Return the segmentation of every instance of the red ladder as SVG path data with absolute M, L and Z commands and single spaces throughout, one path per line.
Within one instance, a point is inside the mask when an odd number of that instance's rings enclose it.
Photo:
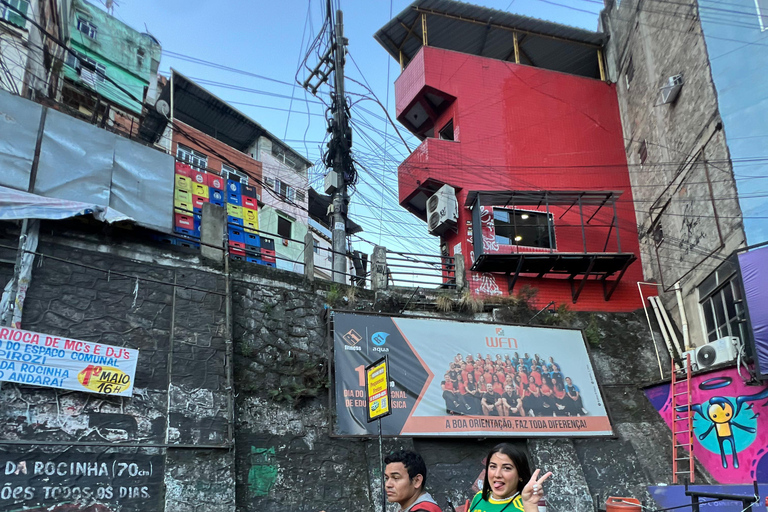
M 673 476 L 672 480 L 673 484 L 678 484 L 678 475 L 687 474 L 689 483 L 694 483 L 695 476 L 694 471 L 693 440 L 693 413 L 691 407 L 691 356 L 688 352 L 685 361 L 685 367 L 679 371 L 674 367 L 676 362 L 672 361 L 671 383 L 672 405 L 672 431 L 673 445 L 672 458 Z M 679 443 L 678 434 L 686 434 L 687 443 Z M 679 465 L 686 466 L 684 461 L 688 461 L 688 470 L 678 470 Z M 685 407 L 685 411 L 680 411 L 685 417 L 678 417 L 678 407 Z M 682 381 L 678 379 L 685 377 Z

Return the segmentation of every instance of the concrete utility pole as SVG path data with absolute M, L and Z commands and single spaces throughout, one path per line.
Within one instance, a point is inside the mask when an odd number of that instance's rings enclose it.
M 332 194 L 332 199 L 328 214 L 331 218 L 333 282 L 347 283 L 347 266 L 346 225 L 349 199 L 346 187 L 355 180 L 355 171 L 351 156 L 352 139 L 344 88 L 344 72 L 346 39 L 343 34 L 343 15 L 341 10 L 336 11 L 335 22 L 331 9 L 331 1 L 327 0 L 327 11 L 331 29 L 331 44 L 317 65 L 301 85 L 315 95 L 320 85 L 328 80 L 330 73 L 333 72 L 333 88 L 331 109 L 333 114 L 329 129 L 332 136 L 324 159 L 328 171 L 325 182 L 325 191 Z

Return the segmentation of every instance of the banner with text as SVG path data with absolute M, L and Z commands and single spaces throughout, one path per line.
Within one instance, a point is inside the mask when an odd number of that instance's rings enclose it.
M 133 389 L 139 350 L 71 339 L 17 329 L 0 327 L 0 381 L 10 382 L 78 391 L 121 396 L 131 396 Z
M 383 435 L 432 436 L 436 435 L 525 437 L 580 436 L 609 436 L 613 433 L 582 334 L 579 330 L 546 328 L 345 313 L 334 313 L 335 398 L 338 422 L 336 428 L 338 435 L 376 435 L 379 426 L 367 423 L 366 367 L 384 355 L 388 356 L 389 373 L 392 384 L 390 402 L 392 414 L 382 420 Z
M 7 511 L 44 512 L 94 512 L 137 512 L 161 509 L 163 495 L 164 455 L 73 453 L 0 453 L 0 470 L 3 476 L 3 481 L 0 487 L 0 510 Z

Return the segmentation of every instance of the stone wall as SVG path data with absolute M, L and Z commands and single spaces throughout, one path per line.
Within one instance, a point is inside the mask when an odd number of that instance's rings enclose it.
M 641 245 L 644 275 L 648 281 L 655 280 L 668 290 L 681 281 L 692 343 L 699 345 L 706 342 L 696 288 L 733 250 L 744 245 L 745 237 L 735 183 L 710 67 L 708 52 L 702 32 L 695 0 L 687 0 L 663 6 L 644 0 L 609 1 L 601 17 L 602 29 L 611 35 L 605 50 L 609 79 L 616 82 Z M 684 83 L 676 102 L 663 105 L 660 90 L 670 76 L 683 74 Z M 680 318 L 674 294 L 659 291 L 662 300 L 678 322 Z
M 331 358 L 327 319 L 331 307 L 398 314 L 408 301 L 408 312 L 430 317 L 441 316 L 527 323 L 535 312 L 525 305 L 487 305 L 482 313 L 436 313 L 435 295 L 428 292 L 412 297 L 411 289 L 378 294 L 350 290 L 269 268 L 234 261 L 230 278 L 232 330 L 228 329 L 227 278 L 223 269 L 206 267 L 195 253 L 173 252 L 110 233 L 51 235 L 53 224 L 45 226 L 28 296 L 22 328 L 140 349 L 140 359 L 133 398 L 112 398 L 4 383 L 0 392 L 0 455 L 14 461 L 39 455 L 55 459 L 81 452 L 95 461 L 98 453 L 117 464 L 132 458 L 153 468 L 154 479 L 145 477 L 148 498 L 105 501 L 115 510 L 286 511 L 378 510 L 382 501 L 378 441 L 334 437 L 329 380 Z M 659 367 L 642 314 L 576 314 L 560 311 L 557 324 L 589 329 L 594 363 L 617 435 L 615 439 L 560 439 L 516 440 L 527 448 L 536 465 L 556 472 L 549 489 L 549 511 L 588 511 L 611 494 L 647 498 L 646 485 L 670 481 L 671 435 L 639 388 L 641 382 L 659 379 Z M 430 469 L 428 486 L 444 509 L 461 506 L 474 495 L 473 485 L 483 468 L 482 460 L 497 439 L 393 439 L 384 439 L 384 451 L 412 446 L 423 454 Z M 546 312 L 534 321 L 553 322 L 552 314 Z M 228 358 L 231 331 L 233 358 Z

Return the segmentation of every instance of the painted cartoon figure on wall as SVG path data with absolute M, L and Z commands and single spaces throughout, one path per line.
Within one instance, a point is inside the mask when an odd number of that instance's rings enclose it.
M 692 378 L 690 403 L 693 422 L 694 456 L 720 484 L 736 484 L 768 481 L 768 385 L 747 385 L 738 374 L 735 367 L 697 375 Z M 685 419 L 688 406 L 678 406 L 673 411 L 670 385 L 666 383 L 646 389 L 646 395 L 670 428 L 674 417 Z M 687 442 L 688 433 L 679 433 L 681 443 Z
M 714 451 L 708 446 L 707 439 L 714 430 L 720 453 L 723 468 L 728 468 L 726 442 L 731 453 L 733 468 L 739 468 L 738 452 L 743 450 L 742 445 L 748 446 L 754 441 L 757 430 L 757 419 L 760 414 L 752 411 L 752 401 L 768 398 L 768 388 L 754 394 L 735 398 L 717 396 L 710 398 L 707 402 L 692 405 L 690 409 L 704 420 L 704 425 L 694 416 L 694 432 L 705 448 Z M 727 387 L 732 383 L 732 379 L 728 377 L 716 377 L 705 380 L 698 385 L 700 390 L 710 390 Z M 687 406 L 678 406 L 677 412 L 687 412 Z M 709 425 L 703 433 L 698 433 L 705 425 Z M 737 417 L 748 425 L 743 424 L 736 421 Z M 740 429 L 744 434 L 739 433 L 733 429 Z

